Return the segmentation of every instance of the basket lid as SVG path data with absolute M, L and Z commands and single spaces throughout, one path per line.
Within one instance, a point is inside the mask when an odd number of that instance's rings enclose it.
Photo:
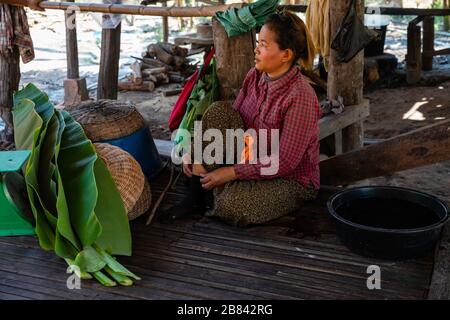
M 129 135 L 146 126 L 145 121 L 142 116 L 137 110 L 133 104 L 121 101 L 104 99 L 95 101 L 91 100 L 79 103 L 65 108 L 79 124 L 80 123 L 89 139 L 95 142 L 103 141 L 121 138 Z

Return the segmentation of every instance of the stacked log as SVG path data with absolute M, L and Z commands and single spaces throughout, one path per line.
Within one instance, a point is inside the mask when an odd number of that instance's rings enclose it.
M 157 86 L 170 83 L 177 83 L 184 84 L 185 80 L 195 71 L 195 66 L 190 65 L 187 58 L 188 54 L 188 49 L 169 43 L 161 42 L 160 43 L 150 44 L 142 54 L 142 58 L 133 57 L 137 60 L 130 65 L 131 72 L 127 77 L 127 81 L 119 82 L 119 90 L 153 91 Z

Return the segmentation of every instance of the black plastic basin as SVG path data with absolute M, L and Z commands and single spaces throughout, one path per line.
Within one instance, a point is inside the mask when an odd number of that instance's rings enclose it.
M 347 189 L 331 196 L 327 204 L 329 212 L 336 222 L 337 234 L 343 244 L 353 251 L 361 255 L 385 259 L 396 260 L 415 258 L 432 253 L 443 226 L 449 220 L 449 209 L 445 203 L 433 196 L 415 190 L 397 187 L 381 186 L 367 186 Z

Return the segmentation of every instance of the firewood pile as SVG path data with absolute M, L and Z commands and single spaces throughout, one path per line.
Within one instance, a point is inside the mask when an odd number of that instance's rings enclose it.
M 150 44 L 142 54 L 142 58 L 132 57 L 137 60 L 130 65 L 130 74 L 127 75 L 127 80 L 119 83 L 119 90 L 142 91 L 152 92 L 158 86 L 170 83 L 177 83 L 184 84 L 185 80 L 195 71 L 196 66 L 189 64 L 188 53 L 188 49 L 169 43 L 164 43 L 160 43 Z

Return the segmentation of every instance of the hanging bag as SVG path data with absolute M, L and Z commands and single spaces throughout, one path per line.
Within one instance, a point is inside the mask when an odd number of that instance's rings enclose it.
M 357 0 L 352 0 L 350 7 L 330 47 L 338 52 L 337 61 L 343 63 L 349 62 L 351 59 L 378 36 L 377 32 L 367 29 L 357 14 Z

